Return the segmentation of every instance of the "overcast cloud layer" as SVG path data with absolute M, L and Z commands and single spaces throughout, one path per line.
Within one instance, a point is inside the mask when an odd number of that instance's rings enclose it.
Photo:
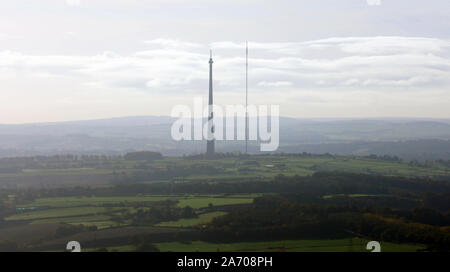
M 168 115 L 175 104 L 191 104 L 194 96 L 206 96 L 208 84 L 208 67 L 209 49 L 213 48 L 216 98 L 217 104 L 235 104 L 244 102 L 245 36 L 250 40 L 250 102 L 257 104 L 280 104 L 281 115 L 299 117 L 424 117 L 450 118 L 450 57 L 449 14 L 441 11 L 450 7 L 449 2 L 437 0 L 431 4 L 420 1 L 338 1 L 269 1 L 263 4 L 253 0 L 241 1 L 191 1 L 189 5 L 184 1 L 127 1 L 75 0 L 59 1 L 43 0 L 39 8 L 30 1 L 12 1 L 0 10 L 0 94 L 2 98 L 0 110 L 0 123 L 35 122 L 102 118 L 135 115 Z M 265 25 L 254 25 L 255 21 L 263 22 L 269 20 Z

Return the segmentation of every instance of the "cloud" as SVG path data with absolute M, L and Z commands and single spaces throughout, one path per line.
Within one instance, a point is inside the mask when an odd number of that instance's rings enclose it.
M 370 86 L 423 88 L 424 86 L 443 87 L 450 81 L 450 41 L 425 38 L 385 37 L 373 38 L 337 38 L 297 43 L 250 43 L 250 67 L 251 83 L 263 87 L 285 87 L 300 88 L 323 87 L 332 88 L 337 86 L 358 87 L 366 87 Z M 108 52 L 93 56 L 35 56 L 6 51 L 0 53 L 0 67 L 4 69 L 15 69 L 31 75 L 38 74 L 73 77 L 90 84 L 121 88 L 126 87 L 176 93 L 187 89 L 201 92 L 202 83 L 207 77 L 208 46 L 200 44 L 175 40 L 157 39 L 145 42 L 153 48 L 126 56 Z M 218 42 L 210 45 L 215 51 L 215 81 L 222 86 L 231 87 L 230 92 L 242 84 L 244 57 L 242 43 Z
M 394 110 L 396 105 L 400 107 L 403 99 L 413 105 L 412 99 L 421 107 L 437 113 L 444 102 L 450 100 L 450 44 L 448 40 L 414 37 L 339 37 L 305 42 L 271 43 L 250 42 L 250 64 L 249 69 L 250 89 L 258 94 L 258 103 L 277 103 L 292 107 L 292 113 L 303 114 L 299 108 L 292 105 L 297 97 L 303 97 L 302 103 L 314 104 L 316 108 L 307 108 L 316 116 L 324 112 L 336 110 L 341 113 L 353 110 L 360 112 L 362 106 L 369 106 L 382 98 L 392 105 L 392 115 L 399 114 Z M 224 103 L 240 97 L 245 86 L 245 44 L 227 41 L 204 44 L 178 40 L 157 39 L 144 42 L 149 48 L 127 55 L 123 55 L 108 51 L 92 56 L 57 55 L 31 55 L 8 51 L 0 51 L 0 81 L 5 88 L 26 82 L 32 85 L 28 90 L 36 89 L 67 102 L 66 96 L 78 95 L 76 89 L 84 90 L 83 97 L 87 99 L 95 93 L 108 93 L 108 101 L 123 101 L 125 92 L 132 92 L 137 97 L 165 97 L 168 101 L 174 98 L 185 98 L 205 94 L 207 89 L 209 48 L 214 49 L 214 78 L 216 93 Z M 73 90 L 70 94 L 57 92 L 65 88 Z M 158 100 L 159 108 L 163 105 L 162 100 Z M 4 96 L 6 91 L 0 91 Z
M 77 6 L 81 5 L 81 0 L 65 0 L 67 5 L 72 6 Z
M 292 82 L 286 81 L 278 81 L 272 82 L 262 81 L 257 84 L 258 86 L 267 87 L 285 87 L 292 86 L 293 84 Z
M 15 40 L 24 38 L 21 36 L 8 34 L 6 33 L 0 33 L 0 41 Z
M 150 45 L 155 45 L 160 46 L 166 48 L 185 48 L 183 49 L 190 48 L 198 48 L 202 47 L 202 45 L 197 43 L 187 42 L 179 40 L 158 38 L 158 39 L 149 40 L 143 42 Z
M 366 0 L 367 4 L 370 6 L 380 6 L 381 4 L 381 0 Z

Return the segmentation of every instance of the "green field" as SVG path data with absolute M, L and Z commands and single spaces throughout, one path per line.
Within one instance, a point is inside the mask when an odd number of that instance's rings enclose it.
M 61 223 L 76 224 L 80 224 L 97 221 L 106 221 L 110 220 L 110 216 L 104 215 L 94 215 L 92 216 L 86 216 L 66 217 L 61 217 L 49 219 L 40 219 L 34 220 L 29 224 L 48 224 Z
M 111 205 L 123 203 L 142 202 L 152 202 L 168 200 L 180 200 L 179 206 L 184 207 L 188 205 L 195 208 L 207 207 L 209 203 L 216 205 L 221 205 L 240 204 L 251 203 L 255 197 L 261 196 L 261 194 L 247 194 L 226 196 L 228 195 L 220 195 L 158 195 L 111 197 L 62 197 L 40 198 L 30 203 L 22 205 L 18 205 L 19 208 L 40 207 L 47 207 L 56 208 L 69 207 L 92 206 Z
M 77 216 L 102 213 L 113 211 L 118 211 L 124 208 L 116 207 L 112 208 L 98 207 L 74 207 L 72 208 L 60 208 L 55 209 L 41 210 L 30 212 L 20 213 L 6 218 L 4 219 L 8 221 L 25 220 L 30 220 L 51 218 L 55 218 Z
M 390 195 L 385 195 L 377 194 L 379 195 L 363 194 L 335 194 L 333 195 L 326 195 L 322 197 L 325 199 L 330 199 L 334 197 L 348 197 L 352 198 L 363 197 L 385 197 Z
M 164 252 L 170 251 L 175 252 L 213 252 L 217 251 L 232 252 L 280 252 L 367 252 L 365 247 L 369 241 L 356 238 L 352 239 L 326 240 L 290 240 L 282 241 L 260 242 L 236 243 L 222 243 L 218 244 L 199 241 L 195 241 L 190 243 L 180 243 L 178 242 L 162 243 L 155 244 L 159 249 Z M 423 248 L 423 246 L 415 245 L 396 244 L 381 242 L 381 252 L 414 252 Z
M 181 208 L 188 206 L 197 209 L 208 207 L 209 205 L 218 206 L 252 203 L 255 197 L 261 196 L 261 194 L 205 195 L 185 194 L 187 195 L 158 195 L 111 197 L 63 197 L 41 198 L 27 204 L 17 206 L 21 208 L 33 207 L 36 210 L 21 212 L 5 218 L 8 221 L 32 221 L 29 223 L 33 225 L 42 224 L 47 224 L 64 223 L 76 225 L 95 226 L 99 229 L 129 225 L 129 222 L 123 222 L 119 223 L 111 220 L 111 213 L 120 213 L 125 210 L 133 213 L 137 211 L 137 207 L 128 206 L 131 204 L 169 200 L 169 199 L 179 201 L 177 206 Z M 196 218 L 161 223 L 159 226 L 176 227 L 191 227 L 209 222 L 214 218 L 225 214 L 225 212 L 213 212 L 201 214 Z M 101 205 L 109 205 L 105 208 Z M 139 209 L 147 209 L 145 206 Z
M 206 197 L 202 198 L 195 198 L 179 199 L 178 207 L 182 207 L 189 206 L 195 209 L 206 207 L 210 204 L 214 206 L 232 205 L 241 204 L 249 204 L 253 202 L 253 198 L 237 198 L 217 197 Z
M 23 184 L 29 186 L 38 184 L 34 177 L 40 176 L 39 182 L 48 186 L 57 187 L 61 185 L 87 185 L 95 187 L 110 186 L 112 178 L 116 172 L 131 176 L 135 173 L 147 168 L 166 171 L 170 168 L 187 169 L 182 173 L 173 175 L 169 172 L 166 177 L 148 179 L 139 182 L 149 183 L 170 181 L 177 178 L 181 178 L 185 181 L 239 181 L 254 180 L 267 181 L 279 174 L 304 176 L 311 175 L 318 171 L 336 171 L 369 174 L 415 177 L 441 177 L 450 175 L 450 166 L 434 162 L 424 167 L 415 166 L 402 161 L 386 161 L 364 157 L 340 156 L 295 156 L 273 155 L 259 155 L 248 158 L 242 157 L 231 157 L 213 161 L 209 160 L 188 159 L 169 157 L 151 162 L 135 162 L 117 158 L 105 165 L 100 164 L 95 168 L 29 169 L 24 169 L 16 173 L 0 173 L 0 179 L 5 178 L 8 184 Z M 210 167 L 217 169 L 217 173 L 198 173 L 188 170 L 196 166 Z M 110 165 L 119 166 L 118 170 Z
M 30 223 L 31 225 L 44 224 L 53 224 L 62 223 L 76 225 L 83 225 L 87 227 L 91 226 L 95 226 L 99 229 L 103 229 L 113 227 L 124 226 L 129 224 L 124 223 L 120 223 L 112 221 L 110 216 L 106 215 L 97 214 L 97 215 L 86 216 L 66 217 L 61 217 L 49 219 L 42 219 L 34 220 Z
M 227 212 L 222 212 L 218 211 L 220 212 L 213 212 L 201 214 L 196 218 L 182 219 L 175 221 L 163 222 L 158 224 L 157 226 L 166 227 L 190 227 L 197 226 L 203 224 L 205 224 L 211 222 L 214 218 L 225 215 L 226 213 Z
M 132 252 L 136 251 L 136 247 L 132 245 L 126 245 L 124 246 L 120 246 L 106 247 L 106 249 L 110 252 Z M 94 252 L 99 250 L 99 248 L 87 248 L 82 250 L 84 252 Z
M 396 162 L 357 157 L 347 157 L 343 156 L 325 157 L 313 156 L 309 157 L 295 156 L 269 156 L 255 156 L 250 159 L 242 159 L 236 160 L 224 158 L 219 161 L 214 161 L 213 166 L 222 168 L 225 172 L 212 175 L 201 175 L 199 174 L 185 177 L 188 180 L 210 180 L 247 179 L 255 178 L 262 179 L 269 179 L 279 174 L 307 176 L 319 171 L 336 171 L 358 173 L 375 174 L 399 176 L 414 176 L 418 177 L 441 176 L 450 175 L 450 168 L 438 164 L 428 167 L 419 167 L 411 166 L 405 162 Z M 206 161 L 196 161 L 192 162 L 176 161 L 180 165 L 188 165 L 192 163 L 212 164 Z M 244 167 L 246 171 L 239 171 Z M 249 161 L 255 163 L 249 165 Z
M 20 205 L 17 207 L 72 207 L 92 205 L 97 206 L 104 205 L 117 204 L 125 202 L 139 202 L 162 201 L 174 198 L 170 196 L 125 196 L 123 197 L 63 197 L 41 198 L 36 200 L 28 204 L 24 205 Z

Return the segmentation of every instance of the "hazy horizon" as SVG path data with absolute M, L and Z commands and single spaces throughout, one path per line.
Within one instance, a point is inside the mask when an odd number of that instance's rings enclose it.
M 362 117 L 301 117 L 283 116 L 279 116 L 280 119 L 293 119 L 301 121 L 301 120 L 322 121 L 356 121 L 360 120 L 363 121 L 440 121 L 449 122 L 450 118 L 428 117 Z M 51 124 L 79 122 L 101 121 L 106 120 L 129 119 L 138 118 L 166 118 L 177 119 L 177 117 L 172 117 L 169 115 L 131 115 L 127 116 L 116 116 L 100 118 L 84 119 L 78 119 L 58 121 L 46 121 L 15 123 L 0 123 L 0 125 L 4 126 L 11 125 L 28 125 Z M 237 118 L 246 118 L 243 116 L 239 116 L 238 114 Z M 221 117 L 220 115 L 215 117 Z

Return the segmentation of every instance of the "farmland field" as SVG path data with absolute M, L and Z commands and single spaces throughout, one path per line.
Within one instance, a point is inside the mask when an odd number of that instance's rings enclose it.
M 185 199 L 185 198 L 179 200 L 179 202 L 178 206 L 181 207 L 189 206 L 193 208 L 199 208 L 208 207 L 209 204 L 212 204 L 214 206 L 234 205 L 239 204 L 248 204 L 252 203 L 253 199 L 254 198 L 238 198 L 216 197 L 212 197 L 210 198 L 206 197 L 204 198 L 189 198 Z
M 63 223 L 67 223 L 72 224 L 70 223 L 81 224 L 96 221 L 105 221 L 110 219 L 110 216 L 104 215 L 95 215 L 93 216 L 84 216 L 64 217 L 60 217 L 49 219 L 40 219 L 34 220 L 29 224 L 44 224 Z
M 384 159 L 322 155 L 285 155 L 231 156 L 215 160 L 193 159 L 169 157 L 153 161 L 129 161 L 120 157 L 109 158 L 96 166 L 65 168 L 54 162 L 50 165 L 43 164 L 42 169 L 26 168 L 16 172 L 0 174 L 0 196 L 3 213 L 0 219 L 0 251 L 3 242 L 7 245 L 10 237 L 17 241 L 16 248 L 23 250 L 60 251 L 67 239 L 80 241 L 88 252 L 106 248 L 110 251 L 131 251 L 153 248 L 162 251 L 297 251 L 332 252 L 365 251 L 366 237 L 375 240 L 387 239 L 382 244 L 383 251 L 413 251 L 425 249 L 447 239 L 448 226 L 445 212 L 447 183 L 450 167 L 444 162 L 410 163 L 390 158 Z M 435 236 L 417 239 L 428 231 L 433 232 Z M 360 229 L 372 231 L 361 236 L 357 233 Z M 34 231 L 42 234 L 40 238 L 29 234 Z M 75 160 L 74 165 L 84 165 Z M 422 246 L 424 239 L 429 243 Z
M 219 244 L 196 241 L 189 243 L 179 243 L 175 242 L 171 243 L 162 243 L 156 244 L 161 251 L 186 252 L 213 252 L 217 251 L 234 252 L 256 252 L 260 251 L 267 252 L 277 251 L 296 252 L 367 252 L 365 247 L 368 242 L 369 241 L 356 238 L 350 239 L 328 240 L 290 240 L 282 241 L 260 242 L 238 243 L 225 244 L 221 243 Z M 413 252 L 423 248 L 423 246 L 417 245 L 402 245 L 390 243 L 381 243 L 383 252 L 388 252 L 392 251 L 399 252 Z
M 166 227 L 190 227 L 208 223 L 212 221 L 214 218 L 225 215 L 227 213 L 225 212 L 211 212 L 209 213 L 200 214 L 198 217 L 199 218 L 182 219 L 175 221 L 163 222 L 158 224 L 157 226 Z
M 225 195 L 219 194 L 217 195 L 156 195 L 134 196 L 106 197 L 63 197 L 39 198 L 32 202 L 22 205 L 17 205 L 18 208 L 42 207 L 59 208 L 66 207 L 89 206 L 97 206 L 118 204 L 122 203 L 143 202 L 152 202 L 168 200 L 180 200 L 180 206 L 183 207 L 189 205 L 192 207 L 197 206 L 194 208 L 204 207 L 211 203 L 215 205 L 242 204 L 251 202 L 252 199 L 261 195 L 262 194 L 253 194 Z
M 226 252 L 368 252 L 365 247 L 369 241 L 357 238 L 352 238 L 348 239 L 328 240 L 290 240 L 263 242 L 235 243 L 223 244 L 225 243 L 211 243 L 199 241 L 194 241 L 187 243 L 172 242 L 168 243 L 157 243 L 156 245 L 160 251 L 165 252 L 217 252 L 221 251 Z M 380 244 L 382 252 L 414 252 L 425 249 L 420 245 L 387 243 L 385 242 Z M 137 249 L 133 246 L 128 246 L 106 247 L 110 251 L 131 252 Z M 90 248 L 85 251 L 94 251 L 99 250 L 96 248 Z
M 63 197 L 41 198 L 34 201 L 25 205 L 20 205 L 17 207 L 65 207 L 88 206 L 98 206 L 112 204 L 117 204 L 125 202 L 145 202 L 160 201 L 175 198 L 171 196 L 155 196 L 134 196 L 112 197 Z
M 9 221 L 22 220 L 26 220 L 41 219 L 52 218 L 67 217 L 85 215 L 92 214 L 96 214 L 120 210 L 122 208 L 116 208 L 94 207 L 75 207 L 71 208 L 66 208 L 42 210 L 35 211 L 31 212 L 27 212 L 18 214 L 5 218 L 5 220 Z
M 112 220 L 112 216 L 121 214 L 125 211 L 135 213 L 138 209 L 134 203 L 155 203 L 159 201 L 171 200 L 178 201 L 177 206 L 181 208 L 189 206 L 195 209 L 204 208 L 210 205 L 219 206 L 251 203 L 255 197 L 261 196 L 261 194 L 239 194 L 226 196 L 222 194 L 216 195 L 201 195 L 187 194 L 185 195 L 157 195 L 135 196 L 111 197 L 64 197 L 40 198 L 30 203 L 23 205 L 19 205 L 20 209 L 32 208 L 35 210 L 21 212 L 5 218 L 6 221 L 30 221 L 30 225 L 45 224 L 61 224 L 82 225 L 87 227 L 94 226 L 98 229 L 102 229 L 114 227 L 126 226 L 130 224 L 129 220 L 118 222 Z M 196 218 L 162 222 L 157 226 L 176 227 L 191 227 L 210 222 L 214 218 L 227 213 L 219 212 L 202 213 Z M 140 210 L 147 210 L 147 207 L 141 207 Z
M 95 167 L 84 168 L 38 169 L 24 168 L 15 173 L 0 173 L 0 188 L 4 187 L 20 185 L 36 187 L 43 186 L 57 187 L 64 186 L 84 186 L 107 187 L 146 173 L 147 176 L 141 177 L 137 182 L 148 184 L 158 182 L 166 182 L 180 179 L 185 182 L 196 181 L 243 181 L 254 180 L 267 181 L 278 175 L 292 175 L 307 176 L 319 171 L 336 171 L 396 176 L 419 177 L 431 177 L 438 178 L 450 175 L 450 167 L 444 164 L 432 163 L 419 167 L 403 161 L 387 161 L 365 157 L 333 156 L 293 156 L 259 155 L 258 156 L 234 158 L 224 158 L 214 161 L 197 159 L 189 160 L 181 158 L 169 157 L 153 162 L 136 162 L 124 160 L 119 158 L 112 159 L 106 164 L 99 164 Z M 148 174 L 146 168 L 158 172 L 158 176 Z M 169 169 L 186 169 L 178 173 Z M 188 170 L 197 167 L 209 170 Z M 113 168 L 120 166 L 120 170 Z

